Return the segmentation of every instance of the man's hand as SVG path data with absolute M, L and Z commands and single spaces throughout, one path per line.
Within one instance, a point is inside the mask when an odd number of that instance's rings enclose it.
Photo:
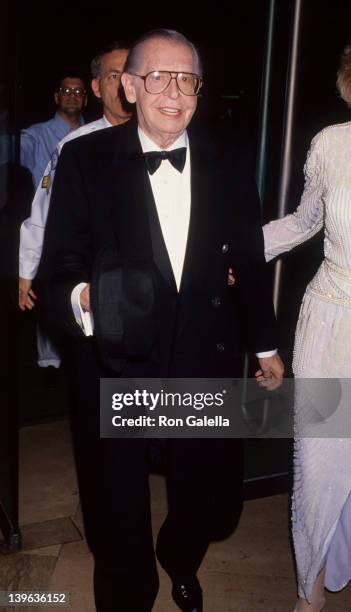
M 19 277 L 19 299 L 18 304 L 20 308 L 23 312 L 26 308 L 30 310 L 35 306 L 35 301 L 37 297 L 34 292 L 31 288 L 32 284 L 32 280 Z
M 261 369 L 255 373 L 256 380 L 260 383 L 260 385 L 268 390 L 273 390 L 278 388 L 282 383 L 284 372 L 284 365 L 278 353 L 271 357 L 258 358 Z
M 80 294 L 80 303 L 83 310 L 86 311 L 91 312 L 90 301 L 90 284 L 88 284 L 82 291 Z

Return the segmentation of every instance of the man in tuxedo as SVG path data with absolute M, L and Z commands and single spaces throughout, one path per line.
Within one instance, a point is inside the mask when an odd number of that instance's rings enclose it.
M 133 353 L 128 343 L 134 332 L 129 311 L 125 343 L 121 342 L 122 377 L 240 377 L 243 348 L 258 353 L 260 365 L 257 376 L 263 383 L 282 378 L 284 368 L 276 351 L 275 320 L 265 269 L 259 203 L 254 181 L 239 143 L 216 130 L 191 124 L 202 82 L 202 68 L 197 50 L 182 34 L 168 30 L 153 30 L 137 41 L 131 50 L 121 79 L 128 102 L 136 104 L 137 120 L 65 144 L 56 171 L 40 273 L 40 298 L 45 307 L 45 319 L 62 343 L 64 360 L 71 376 L 73 435 L 86 537 L 95 560 L 95 599 L 98 612 L 132 611 L 150 612 L 157 594 L 158 580 L 151 528 L 147 457 L 150 439 L 99 439 L 99 377 L 115 375 L 106 364 L 103 343 L 98 353 L 92 322 L 100 315 L 91 305 L 91 278 L 104 247 L 116 248 L 125 271 L 141 268 L 153 281 L 156 298 L 155 337 L 146 350 L 149 329 L 139 333 L 140 354 Z M 157 536 L 156 555 L 173 582 L 172 595 L 178 607 L 186 612 L 202 612 L 202 591 L 196 575 L 211 540 L 227 537 L 235 529 L 242 509 L 242 450 L 240 441 L 228 439 L 168 439 L 166 449 L 169 512 Z M 236 285 L 227 290 L 228 267 L 235 269 Z M 134 284 L 131 275 L 121 285 Z

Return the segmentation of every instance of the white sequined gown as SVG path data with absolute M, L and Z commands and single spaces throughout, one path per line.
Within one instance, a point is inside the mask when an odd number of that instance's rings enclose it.
M 327 383 L 331 391 L 334 384 L 341 389 L 337 412 L 321 419 L 322 437 L 301 437 L 297 431 L 294 458 L 294 485 L 292 509 L 292 526 L 298 573 L 299 595 L 310 601 L 315 580 L 322 567 L 326 566 L 326 587 L 335 591 L 344 587 L 351 578 L 351 443 L 350 428 L 351 406 L 351 374 L 351 122 L 325 128 L 313 139 L 305 166 L 305 187 L 300 204 L 296 212 L 266 225 L 264 229 L 266 256 L 269 260 L 303 242 L 315 234 L 324 226 L 324 259 L 317 273 L 307 287 L 301 307 L 295 338 L 293 369 L 297 381 L 296 424 L 306 408 L 302 392 L 299 397 L 299 378 L 303 389 L 303 379 L 343 379 L 338 382 L 331 380 Z M 340 422 L 345 422 L 344 434 L 340 432 Z M 335 423 L 335 437 L 329 437 Z

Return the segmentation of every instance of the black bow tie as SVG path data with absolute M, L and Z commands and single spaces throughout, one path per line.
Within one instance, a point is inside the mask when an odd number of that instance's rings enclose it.
M 168 151 L 155 151 L 145 152 L 144 155 L 145 160 L 148 171 L 151 175 L 158 169 L 160 165 L 163 160 L 168 159 L 173 166 L 180 172 L 182 172 L 184 168 L 186 159 L 186 147 L 182 147 Z

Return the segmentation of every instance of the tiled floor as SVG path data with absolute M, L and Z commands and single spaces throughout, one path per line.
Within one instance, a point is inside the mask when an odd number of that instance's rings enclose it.
M 67 421 L 28 427 L 21 429 L 21 448 L 20 519 L 25 547 L 22 553 L 0 557 L 0 590 L 28 590 L 69 591 L 70 597 L 69 612 L 94 612 L 92 588 L 92 560 L 82 535 L 83 531 Z M 295 580 L 289 544 L 288 519 L 288 498 L 284 495 L 246 502 L 240 526 L 235 534 L 225 542 L 213 544 L 208 552 L 199 576 L 204 590 L 206 612 L 262 611 L 279 612 L 292 612 L 295 598 Z M 166 509 L 164 479 L 160 476 L 151 476 L 153 525 L 156 532 L 162 522 Z M 154 608 L 154 612 L 177 612 L 171 599 L 169 579 L 160 568 L 160 591 Z M 351 587 L 336 595 L 328 594 L 327 611 L 332 612 L 345 612 L 351 609 Z M 20 607 L 19 611 L 34 612 L 34 607 Z M 11 607 L 0 610 L 14 612 L 18 608 Z M 116 606 L 116 612 L 132 612 L 119 610 Z

